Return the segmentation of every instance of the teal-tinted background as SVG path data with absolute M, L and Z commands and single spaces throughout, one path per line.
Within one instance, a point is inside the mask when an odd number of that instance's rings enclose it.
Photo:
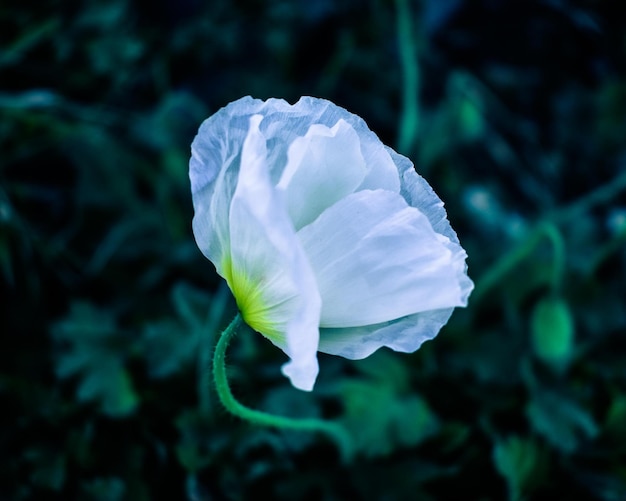
M 31 5 L 11 0 L 0 5 L 0 395 L 3 404 L 0 416 L 0 499 L 192 500 L 249 499 L 497 500 L 502 499 L 626 499 L 626 8 L 620 2 L 579 0 L 499 2 L 485 0 L 255 1 L 45 1 Z M 191 230 L 192 211 L 187 174 L 189 146 L 201 121 L 229 102 L 247 94 L 260 98 L 282 97 L 293 103 L 301 94 L 328 98 L 364 118 L 383 141 L 409 156 L 445 202 L 452 223 L 469 255 L 469 273 L 478 286 L 467 309 L 458 311 L 436 339 L 410 355 L 382 351 L 359 363 L 321 355 L 321 374 L 314 393 L 294 391 L 279 370 L 285 356 L 256 333 L 241 333 L 228 352 L 233 391 L 246 405 L 280 414 L 337 419 L 353 432 L 359 455 L 349 464 L 340 464 L 335 446 L 323 436 L 255 428 L 229 416 L 216 400 L 207 374 L 216 334 L 234 314 L 234 303 L 211 265 L 197 250 Z

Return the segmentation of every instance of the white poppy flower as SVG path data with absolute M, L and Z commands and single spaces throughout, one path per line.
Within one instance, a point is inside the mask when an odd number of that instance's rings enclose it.
M 466 255 L 447 219 L 442 202 L 408 160 L 382 144 L 361 118 L 323 99 L 303 97 L 294 106 L 280 99 L 258 100 L 246 97 L 229 104 L 204 122 L 192 144 L 190 175 L 194 209 L 193 229 L 198 246 L 230 286 L 244 321 L 283 350 L 291 359 L 282 369 L 297 389 L 312 390 L 318 371 L 317 350 L 357 360 L 368 356 L 383 345 L 400 352 L 412 352 L 435 336 L 457 306 L 465 306 L 473 285 L 466 273 Z

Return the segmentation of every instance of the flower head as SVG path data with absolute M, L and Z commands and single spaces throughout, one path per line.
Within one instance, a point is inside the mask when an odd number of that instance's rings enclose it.
M 441 200 L 416 172 L 411 162 L 383 144 L 362 119 L 326 100 L 303 96 L 294 106 L 280 99 L 258 100 L 246 97 L 229 104 L 204 122 L 192 144 L 190 176 L 195 213 L 193 227 L 198 246 L 228 284 L 246 323 L 282 349 L 291 359 L 282 369 L 297 389 L 312 390 L 318 371 L 317 350 L 353 359 L 365 358 L 383 345 L 400 352 L 414 352 L 425 341 L 435 337 L 456 306 L 465 306 L 473 285 L 466 273 L 466 255 L 449 223 Z

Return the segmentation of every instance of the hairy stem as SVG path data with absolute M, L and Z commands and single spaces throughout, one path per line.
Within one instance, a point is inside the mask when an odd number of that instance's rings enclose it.
M 313 418 L 296 419 L 283 416 L 278 416 L 248 408 L 239 402 L 234 396 L 228 383 L 225 359 L 227 347 L 238 330 L 244 323 L 239 313 L 220 336 L 214 353 L 213 364 L 213 375 L 218 396 L 225 408 L 234 415 L 242 419 L 258 425 L 269 426 L 277 428 L 303 431 L 320 432 L 325 434 L 335 441 L 340 451 L 343 461 L 347 462 L 352 455 L 352 440 L 344 428 L 337 423 Z

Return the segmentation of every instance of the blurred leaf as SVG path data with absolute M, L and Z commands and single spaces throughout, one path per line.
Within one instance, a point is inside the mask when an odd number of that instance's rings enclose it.
M 459 116 L 461 132 L 462 137 L 471 140 L 475 140 L 481 137 L 484 132 L 485 124 L 480 110 L 477 106 L 476 103 L 469 99 L 464 99 L 459 106 Z
M 208 112 L 205 103 L 192 94 L 182 91 L 174 91 L 166 94 L 151 112 L 141 117 L 137 122 L 132 125 L 133 134 L 143 143 L 158 152 L 169 152 L 173 149 L 185 157 L 185 164 L 188 164 L 188 156 L 189 141 L 197 132 L 197 128 L 203 120 L 207 118 Z M 187 178 L 186 168 L 183 172 L 177 168 L 171 172 L 173 179 L 179 181 Z
M 82 209 L 99 207 L 105 210 L 115 209 L 119 211 L 123 209 L 132 213 L 141 213 L 145 206 L 137 193 L 134 185 L 135 179 L 141 172 L 141 166 L 146 160 L 137 156 L 136 152 L 130 149 L 128 144 L 116 137 L 104 127 L 90 126 L 82 123 L 82 126 L 73 128 L 71 133 L 66 136 L 62 144 L 63 150 L 68 159 L 74 164 L 79 177 L 76 192 L 77 208 Z M 121 165 L 134 165 L 135 169 L 126 175 L 113 175 Z M 143 212 L 142 216 L 147 218 L 153 214 Z M 112 206 L 112 198 L 116 203 Z
M 617 471 L 614 475 L 604 471 L 598 472 L 591 471 L 584 469 L 572 472 L 575 477 L 577 484 L 583 487 L 592 495 L 594 500 L 609 501 L 623 501 L 626 497 L 626 470 L 623 466 L 617 469 Z
M 623 118 L 626 112 L 626 82 L 622 79 L 609 79 L 598 92 L 595 97 L 597 101 L 597 119 L 598 135 L 603 147 L 610 151 L 618 150 L 624 147 L 624 138 L 626 134 L 626 125 Z
M 614 438 L 619 440 L 626 445 L 626 394 L 617 394 L 612 400 L 611 404 L 607 413 L 604 424 L 604 428 L 607 433 Z
M 142 341 L 144 346 L 143 350 L 151 377 L 158 378 L 164 378 L 170 376 L 191 363 L 199 344 L 199 340 L 196 332 L 182 326 L 179 321 L 164 320 L 160 322 L 154 322 L 145 326 L 142 337 Z
M 465 74 L 459 72 L 452 76 L 450 83 L 450 90 L 451 97 L 450 110 L 451 114 L 450 121 L 450 130 L 458 130 L 459 140 L 472 142 L 480 139 L 485 134 L 486 124 L 483 116 L 485 106 L 481 91 L 477 86 L 472 78 Z
M 409 368 L 397 354 L 388 350 L 379 350 L 367 358 L 359 361 L 355 364 L 358 371 L 375 382 L 390 386 L 396 391 L 401 392 L 407 391 L 410 386 L 410 373 Z
M 535 306 L 531 315 L 531 328 L 532 344 L 536 355 L 546 363 L 558 366 L 566 364 L 572 355 L 574 340 L 574 322 L 568 304 L 560 297 L 548 296 L 541 299 Z
M 124 483 L 121 479 L 114 477 L 101 477 L 85 482 L 83 485 L 83 493 L 89 497 L 87 498 L 96 501 L 123 501 L 125 498 L 126 488 Z
M 141 340 L 142 349 L 145 354 L 150 373 L 153 377 L 160 378 L 166 377 L 195 362 L 203 339 L 207 338 L 214 339 L 215 331 L 223 313 L 226 294 L 218 293 L 213 296 L 188 284 L 180 282 L 173 287 L 171 293 L 171 302 L 176 316 L 167 317 L 161 321 L 149 323 L 145 326 Z
M 153 224 L 153 218 L 146 213 L 145 217 L 128 218 L 121 221 L 111 227 L 109 231 L 99 242 L 84 272 L 95 276 L 102 273 L 108 264 L 115 259 L 122 262 L 122 258 L 127 258 L 138 252 L 140 238 L 147 242 L 153 235 L 146 235 L 146 229 L 150 229 Z
M 273 415 L 286 416 L 296 418 L 317 418 L 321 417 L 321 410 L 312 393 L 303 392 L 287 386 L 282 386 L 269 392 L 264 400 L 259 406 L 260 409 Z M 315 442 L 319 438 L 313 433 L 285 430 L 281 430 L 280 434 L 284 437 L 287 444 L 291 450 L 298 451 L 303 450 Z
M 503 336 L 504 329 L 492 331 L 488 330 L 481 331 L 479 336 L 472 338 L 466 336 L 463 331 L 464 338 L 460 340 L 456 350 L 445 354 L 446 367 L 454 374 L 469 374 L 479 382 L 493 384 L 511 386 L 518 384 L 520 379 L 519 372 L 511 369 L 519 363 L 519 355 L 523 349 L 523 340 L 514 335 L 516 331 L 509 332 Z
M 64 452 L 39 449 L 32 449 L 24 452 L 24 456 L 27 461 L 32 464 L 31 480 L 35 485 L 55 491 L 59 491 L 63 487 L 66 477 L 66 460 Z
M 345 379 L 339 385 L 344 405 L 344 413 L 341 418 L 346 428 L 351 432 L 357 449 L 370 456 L 386 455 L 399 447 L 411 447 L 417 445 L 438 431 L 439 425 L 436 417 L 427 403 L 419 395 L 408 393 L 408 372 L 406 366 L 395 357 L 388 353 L 381 351 L 370 359 L 358 364 L 360 370 L 365 373 L 365 377 Z
M 527 415 L 534 429 L 546 439 L 553 446 L 566 453 L 573 453 L 582 442 L 596 437 L 599 431 L 596 423 L 591 415 L 577 403 L 568 398 L 550 391 L 537 389 L 526 409 Z
M 100 400 L 103 412 L 112 416 L 124 416 L 133 412 L 138 404 L 138 399 L 131 382 L 129 375 L 120 362 L 107 358 L 92 366 L 90 370 L 84 372 L 82 380 L 78 388 L 77 395 L 79 400 L 86 401 Z
M 211 295 L 205 291 L 182 282 L 177 284 L 173 287 L 171 295 L 173 305 L 180 319 L 184 321 L 187 326 L 191 328 L 203 328 L 211 312 Z
M 425 400 L 416 395 L 410 395 L 399 401 L 395 413 L 395 432 L 398 443 L 403 446 L 410 447 L 417 445 L 437 432 L 439 428 L 439 424 L 435 415 Z
M 123 365 L 125 348 L 118 334 L 115 320 L 111 314 L 97 309 L 89 303 L 77 302 L 72 305 L 68 317 L 54 326 L 51 333 L 59 347 L 59 354 L 56 360 L 56 371 L 59 378 L 78 377 L 79 383 L 76 394 L 79 401 L 98 401 L 103 412 L 114 417 L 124 416 L 134 411 L 138 403 L 138 399 L 129 376 Z
M 537 486 L 543 481 L 547 473 L 547 458 L 544 452 L 536 442 L 530 439 L 516 436 L 511 436 L 496 443 L 493 452 L 493 459 L 496 469 L 505 479 L 509 488 L 509 500 L 514 501 L 523 499 Z
M 438 421 L 425 401 L 416 395 L 410 395 L 403 398 L 394 393 L 390 387 L 375 385 L 368 381 L 348 380 L 342 384 L 345 410 L 342 421 L 353 437 L 356 449 L 369 456 L 387 455 L 400 446 L 412 447 L 418 444 L 435 433 L 438 428 Z
M 180 414 L 176 420 L 176 426 L 179 432 L 180 437 L 175 449 L 177 459 L 186 471 L 193 473 L 198 471 L 208 465 L 215 450 L 227 443 L 227 436 L 222 435 L 220 439 L 211 439 L 211 435 L 210 431 L 213 423 L 208 420 L 207 416 L 195 410 L 185 411 Z

